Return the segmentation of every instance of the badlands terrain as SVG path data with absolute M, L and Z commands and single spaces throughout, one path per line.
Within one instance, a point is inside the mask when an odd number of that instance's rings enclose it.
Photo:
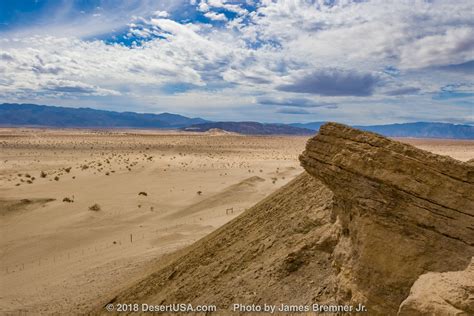
M 393 180 L 394 186 L 406 184 L 404 179 L 383 178 L 388 174 L 366 174 L 361 170 L 357 177 L 341 172 L 342 168 L 357 170 L 366 149 L 382 144 L 393 150 L 388 154 L 382 150 L 372 152 L 369 161 L 380 161 L 372 167 L 381 170 L 408 167 L 423 173 L 441 168 L 443 173 L 460 178 L 464 164 L 446 158 L 453 169 L 446 167 L 444 160 L 415 152 L 423 158 L 414 165 L 402 155 L 410 155 L 413 147 L 353 132 L 336 125 L 329 125 L 314 146 L 314 156 L 307 137 L 272 136 L 264 137 L 243 136 L 212 130 L 206 133 L 189 133 L 168 131 L 122 130 L 111 131 L 31 129 L 0 129 L 0 313 L 79 313 L 104 311 L 102 306 L 109 301 L 162 303 L 185 302 L 216 304 L 223 308 L 234 302 L 306 304 L 312 302 L 365 302 L 376 313 L 395 312 L 419 276 L 428 271 L 457 271 L 466 268 L 472 249 L 472 239 L 461 224 L 472 225 L 472 217 L 450 214 L 451 210 L 469 207 L 456 183 L 439 181 L 434 171 L 432 184 L 427 180 L 425 188 L 415 194 L 420 200 L 410 200 L 413 194 L 385 188 L 383 183 Z M 431 220 L 430 214 L 415 215 L 418 209 L 435 207 L 454 222 L 435 220 L 433 225 L 403 226 L 398 219 L 381 214 L 372 221 L 365 209 L 382 201 L 395 206 L 398 197 L 404 210 L 418 204 L 414 215 L 401 214 L 410 223 L 421 219 Z M 474 158 L 474 141 L 397 139 L 427 151 L 465 161 Z M 396 272 L 387 284 L 374 285 L 372 278 L 387 277 L 388 270 L 400 265 L 400 259 L 411 260 L 413 271 Z M 416 259 L 418 254 L 428 251 L 436 252 L 440 244 L 448 248 L 438 254 L 450 258 L 443 261 Z M 390 260 L 380 255 L 383 236 L 390 236 L 394 255 Z M 359 204 L 349 207 L 356 212 L 347 218 L 347 198 L 360 194 L 355 188 L 362 188 Z M 372 276 L 361 261 L 351 260 L 358 257 L 370 262 L 375 272 Z M 367 281 L 354 283 L 352 273 L 366 276 Z M 439 188 L 440 200 L 430 195 L 430 186 Z M 338 157 L 347 146 L 347 161 Z M 454 192 L 442 193 L 443 185 L 448 185 Z M 374 229 L 361 232 L 357 227 L 365 225 Z M 413 300 L 406 303 L 406 311 L 413 307 Z M 397 259 L 403 248 L 409 252 Z M 414 236 L 405 238 L 407 231 Z M 331 164 L 337 167 L 324 169 Z M 430 246 L 423 246 L 430 239 Z

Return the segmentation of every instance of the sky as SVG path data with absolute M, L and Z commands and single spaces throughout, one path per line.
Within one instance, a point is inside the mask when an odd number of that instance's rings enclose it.
M 350 124 L 379 124 L 426 121 L 474 124 L 474 2 L 470 0 L 445 1 L 335 0 L 238 1 L 212 0 L 0 0 L 0 102 L 54 105 L 152 113 L 169 112 L 212 120 L 273 122 L 290 123 L 294 122 L 335 121 Z

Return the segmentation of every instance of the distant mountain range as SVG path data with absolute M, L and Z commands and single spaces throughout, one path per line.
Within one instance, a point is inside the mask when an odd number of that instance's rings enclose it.
M 302 128 L 284 124 L 267 124 L 255 122 L 207 122 L 209 123 L 195 124 L 182 129 L 188 131 L 206 132 L 212 129 L 220 129 L 225 131 L 249 135 L 314 135 L 314 130 Z
M 439 138 L 462 139 L 474 139 L 474 126 L 444 123 L 426 122 L 417 122 L 415 123 L 393 124 L 385 125 L 363 126 L 354 126 L 354 127 L 365 130 L 370 131 L 390 137 L 404 137 L 427 138 Z
M 352 127 L 377 133 L 389 137 L 404 137 L 427 138 L 438 138 L 461 139 L 474 139 L 474 126 L 470 125 L 463 125 L 446 123 L 428 122 L 417 122 L 413 123 L 406 123 L 381 125 L 363 126 L 357 125 Z M 300 123 L 290 124 L 291 126 L 310 129 L 315 131 L 319 130 L 320 126 L 326 122 L 312 122 L 310 123 Z
M 28 104 L 15 104 L 5 103 L 0 105 L 0 126 L 56 127 L 61 128 L 146 128 L 179 129 L 191 131 L 205 132 L 212 129 L 220 129 L 225 131 L 251 135 L 312 135 L 326 122 L 320 122 L 285 124 L 250 122 L 213 122 L 200 118 L 191 118 L 171 113 L 152 114 L 129 112 L 118 112 L 85 108 L 73 108 Z M 459 139 L 474 139 L 474 125 L 460 125 L 447 123 L 425 122 L 364 126 L 353 126 L 357 128 L 378 133 L 390 137 L 446 138 Z
M 183 116 L 169 113 L 155 114 L 146 114 L 131 112 L 118 112 L 92 109 L 90 108 L 73 108 L 27 104 L 11 104 L 5 103 L 0 105 L 0 126 L 26 126 L 57 127 L 98 128 L 181 128 L 195 124 L 209 122 L 200 118 L 190 118 Z
M 301 123 L 296 123 L 288 124 L 291 126 L 301 128 L 309 129 L 314 131 L 318 131 L 321 126 L 327 122 L 322 121 L 320 122 Z

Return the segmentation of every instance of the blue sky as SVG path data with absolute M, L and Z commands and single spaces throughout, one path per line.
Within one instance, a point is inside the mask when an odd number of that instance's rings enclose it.
M 363 1 L 335 0 L 237 1 L 215 0 L 30 0 L 0 0 L 0 102 L 31 103 L 142 112 L 170 112 L 216 120 L 256 120 L 264 122 L 304 122 L 330 120 L 353 124 L 376 124 L 418 121 L 436 121 L 473 124 L 474 120 L 474 4 L 470 1 Z

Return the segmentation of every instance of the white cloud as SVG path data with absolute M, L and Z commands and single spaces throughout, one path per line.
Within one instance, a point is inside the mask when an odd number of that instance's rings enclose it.
M 152 14 L 157 17 L 165 18 L 169 17 L 169 13 L 166 11 L 156 11 Z
M 208 12 L 210 8 L 209 9 L 209 5 L 204 1 L 201 1 L 198 6 L 199 11 L 204 12 Z
M 32 28 L 3 33 L 0 39 L 0 97 L 4 100 L 23 98 L 68 98 L 88 96 L 103 100 L 116 100 L 119 96 L 131 104 L 150 107 L 159 102 L 161 108 L 171 106 L 166 110 L 178 112 L 209 110 L 212 116 L 250 114 L 270 120 L 280 105 L 262 107 L 255 104 L 254 99 L 273 98 L 297 107 L 296 100 L 317 100 L 306 104 L 338 104 L 338 108 L 317 107 L 314 113 L 354 118 L 373 112 L 395 117 L 399 111 L 412 112 L 418 116 L 437 117 L 436 111 L 442 111 L 444 102 L 440 101 L 430 109 L 427 105 L 441 88 L 454 83 L 472 81 L 466 72 L 442 72 L 442 66 L 465 63 L 473 59 L 474 39 L 471 2 L 467 1 L 402 1 L 333 1 L 330 5 L 325 1 L 260 1 L 253 12 L 248 12 L 241 1 L 184 1 L 196 6 L 197 13 L 212 20 L 207 24 L 185 19 L 174 20 L 170 18 L 182 13 L 180 7 L 184 2 L 163 1 L 159 7 L 154 1 L 139 1 L 140 5 L 127 14 L 100 10 L 101 17 L 57 23 L 36 30 Z M 123 27 L 128 24 L 130 36 L 140 43 L 134 46 L 112 45 L 89 37 Z M 400 103 L 401 96 L 417 104 L 424 104 L 424 109 L 407 108 Z M 465 115 L 469 109 L 458 107 L 453 115 Z M 382 71 L 389 65 L 397 69 L 391 76 Z M 125 0 L 119 7 L 128 8 Z
M 59 95 L 70 94 L 89 95 L 96 96 L 111 96 L 109 95 L 117 96 L 121 95 L 120 92 L 108 89 L 104 89 L 97 86 L 90 85 L 85 83 L 67 80 L 58 80 L 52 79 L 41 85 L 39 91 L 43 93 L 44 92 L 50 92 L 54 94 L 61 94 Z
M 432 66 L 440 66 L 454 64 L 460 64 L 474 59 L 474 29 L 471 27 L 461 27 L 447 30 L 445 34 L 430 35 L 415 41 L 412 45 L 403 47 L 400 58 L 402 67 L 411 68 L 418 68 Z
M 226 17 L 223 13 L 207 12 L 203 15 L 210 19 L 214 21 L 227 21 L 227 19 Z
M 245 9 L 244 9 L 240 6 L 241 5 L 228 3 L 230 1 L 220 0 L 207 0 L 207 3 L 209 7 L 216 8 L 224 9 L 228 11 L 236 13 L 240 15 L 242 15 L 247 13 L 249 12 Z

